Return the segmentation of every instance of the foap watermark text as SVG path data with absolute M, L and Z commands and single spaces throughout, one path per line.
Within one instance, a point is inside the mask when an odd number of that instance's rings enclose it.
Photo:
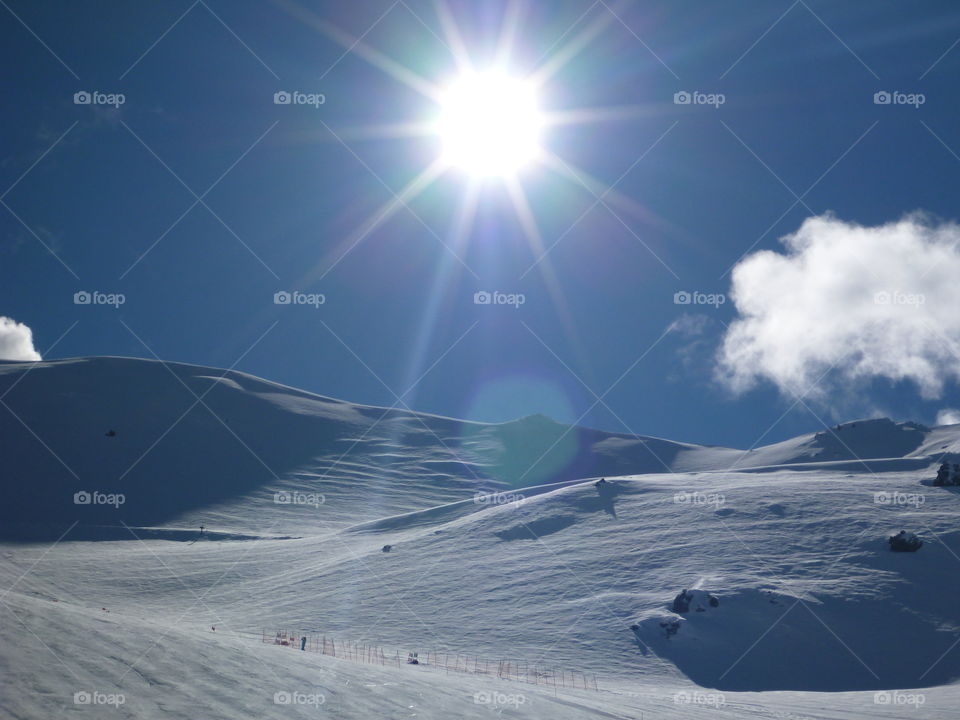
M 277 291 L 274 295 L 274 304 L 279 305 L 292 305 L 297 306 L 304 305 L 318 308 L 326 302 L 326 298 L 324 294 L 318 293 L 305 293 L 298 291 Z
M 321 505 L 325 503 L 325 496 L 321 493 L 290 491 L 282 491 L 274 493 L 273 498 L 275 504 L 312 506 L 317 508 Z
M 517 309 L 526 302 L 525 294 L 519 293 L 506 293 L 499 291 L 478 291 L 474 293 L 473 300 L 475 305 L 503 305 L 512 306 Z
M 126 302 L 126 298 L 124 294 L 120 293 L 107 293 L 99 291 L 88 291 L 82 290 L 74 293 L 73 298 L 74 304 L 79 305 L 112 306 L 110 307 L 118 308 Z
M 73 502 L 77 505 L 109 505 L 117 508 L 125 503 L 125 495 L 122 493 L 104 493 L 96 490 L 92 491 L 81 490 L 73 494 Z
M 274 104 L 279 105 L 305 105 L 317 108 L 321 105 L 325 104 L 326 99 L 324 94 L 320 93 L 306 93 L 296 90 L 291 91 L 279 91 L 274 93 L 273 100 Z

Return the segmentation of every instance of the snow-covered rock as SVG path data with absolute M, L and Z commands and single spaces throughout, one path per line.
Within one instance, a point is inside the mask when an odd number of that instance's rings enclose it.
M 890 548 L 893 552 L 916 552 L 923 545 L 923 541 L 914 533 L 901 530 L 900 532 L 889 537 L 888 541 Z
M 672 611 L 679 614 L 684 614 L 690 612 L 705 612 L 709 609 L 719 607 L 719 600 L 715 595 L 703 590 L 688 590 L 684 589 L 674 599 L 671 608 Z

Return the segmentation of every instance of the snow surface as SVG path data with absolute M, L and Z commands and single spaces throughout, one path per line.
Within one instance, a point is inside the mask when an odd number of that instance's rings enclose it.
M 115 357 L 0 365 L 0 450 L 6 462 L 5 502 L 0 509 L 0 717 L 257 718 L 462 718 L 501 716 L 540 718 L 955 718 L 960 674 L 960 556 L 957 488 L 929 488 L 940 454 L 960 448 L 960 429 L 868 420 L 746 452 L 565 427 L 539 415 L 496 426 L 355 405 L 294 390 L 235 372 Z M 556 689 L 417 666 L 379 667 L 263 644 L 260 633 L 284 628 L 318 632 L 407 652 L 447 651 L 596 673 L 601 691 Z M 669 608 L 683 589 L 720 599 L 718 606 L 677 615 Z M 903 528 L 925 540 L 917 553 L 891 553 L 886 539 Z M 74 492 L 123 493 L 120 506 L 73 504 Z M 75 704 L 78 691 L 124 696 L 120 706 Z M 318 704 L 277 705 L 274 694 L 286 691 Z M 601 494 L 593 483 L 601 474 L 611 483 Z M 544 466 L 525 472 L 542 455 Z

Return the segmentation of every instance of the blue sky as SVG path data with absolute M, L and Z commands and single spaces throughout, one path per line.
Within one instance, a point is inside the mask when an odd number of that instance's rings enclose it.
M 532 244 L 504 183 L 488 179 L 479 190 L 476 213 L 459 235 L 456 221 L 469 181 L 452 169 L 364 235 L 367 222 L 438 156 L 437 137 L 387 137 L 375 127 L 422 122 L 437 115 L 436 103 L 361 56 L 370 47 L 430 83 L 443 84 L 457 73 L 450 42 L 434 2 L 190 2 L 6 2 L 0 46 L 6 99 L 0 157 L 0 313 L 30 327 L 37 350 L 47 359 L 87 355 L 129 355 L 228 367 L 352 402 L 393 405 L 477 420 L 500 421 L 537 412 L 605 429 L 743 447 L 784 438 L 856 415 L 880 413 L 932 422 L 939 409 L 960 405 L 951 357 L 932 360 L 934 379 L 911 375 L 917 357 L 882 367 L 886 351 L 874 342 L 856 358 L 820 359 L 815 337 L 797 353 L 808 363 L 798 374 L 761 359 L 742 372 L 757 377 L 739 385 L 718 379 L 718 353 L 740 312 L 730 296 L 719 306 L 675 303 L 677 291 L 730 295 L 731 269 L 749 251 L 787 252 L 779 239 L 828 211 L 845 223 L 881 227 L 919 209 L 929 214 L 928 225 L 957 219 L 960 131 L 957 126 L 960 13 L 953 2 L 772 2 L 520 3 L 510 68 L 523 77 L 552 62 L 591 25 L 598 31 L 546 79 L 539 92 L 543 110 L 584 120 L 547 128 L 542 143 L 570 172 L 534 166 L 519 178 L 545 253 Z M 510 3 L 447 3 L 475 67 L 491 63 Z M 854 309 L 834 301 L 817 309 L 836 346 L 857 335 Z M 783 342 L 808 343 L 815 299 L 807 297 L 809 313 L 798 321 L 785 306 L 766 321 L 806 328 Z M 858 254 L 866 273 L 894 258 L 882 238 Z M 792 396 L 790 377 L 820 380 L 817 362 L 827 362 L 823 392 Z M 274 92 L 295 90 L 325 97 L 318 106 L 274 104 Z M 123 294 L 121 307 L 74 304 L 79 291 Z M 74 104 L 80 91 L 124 94 L 122 106 Z M 475 304 L 478 290 L 523 295 L 522 306 Z M 274 304 L 280 291 L 324 295 L 322 306 Z M 675 103 L 677 92 L 723 94 L 723 105 Z M 750 351 L 780 339 L 769 332 L 750 338 Z M 896 92 L 893 103 L 876 104 L 875 92 Z M 907 331 L 889 333 L 892 342 L 912 342 Z M 852 274 L 841 258 L 825 267 Z

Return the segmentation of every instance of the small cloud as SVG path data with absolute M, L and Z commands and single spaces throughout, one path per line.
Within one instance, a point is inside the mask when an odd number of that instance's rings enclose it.
M 716 335 L 716 320 L 704 314 L 684 313 L 667 327 L 666 334 L 674 336 L 678 344 L 675 351 L 678 362 L 672 364 L 666 379 L 671 382 L 690 382 L 692 378 L 702 378 L 710 376 L 713 355 L 715 351 Z
M 870 227 L 845 222 L 830 214 L 808 218 L 796 232 L 784 238 L 785 252 L 759 251 L 742 260 L 733 270 L 731 296 L 739 315 L 726 332 L 718 356 L 718 376 L 737 392 L 744 391 L 766 379 L 791 397 L 806 393 L 821 401 L 873 380 L 912 381 L 926 398 L 939 398 L 946 382 L 960 379 L 960 250 L 960 225 L 934 221 L 917 212 L 892 223 Z
M 692 314 L 684 313 L 667 327 L 666 333 L 675 333 L 682 336 L 699 336 L 703 334 L 710 322 L 710 318 L 702 314 Z
M 937 414 L 935 424 L 938 425 L 947 425 L 960 424 L 960 410 L 953 408 L 943 408 Z
M 0 360 L 21 361 L 38 361 L 42 359 L 40 354 L 36 351 L 33 345 L 32 331 L 29 327 L 8 317 L 0 316 Z

